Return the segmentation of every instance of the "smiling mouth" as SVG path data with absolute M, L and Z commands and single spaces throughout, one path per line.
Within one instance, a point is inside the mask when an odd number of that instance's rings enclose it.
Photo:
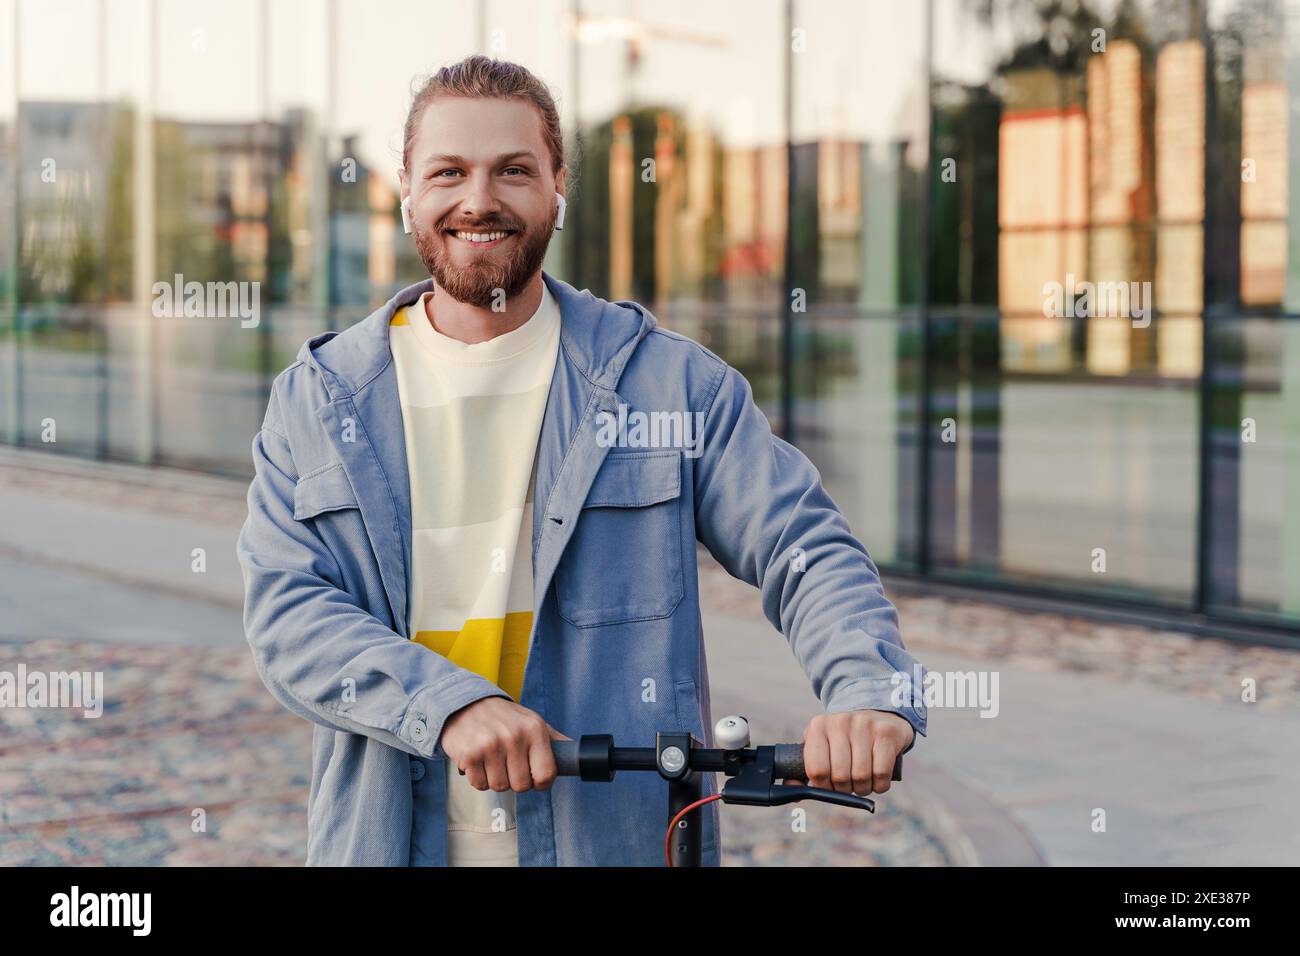
M 485 249 L 497 246 L 515 234 L 515 230 L 446 230 L 449 235 L 459 240 L 466 245 Z

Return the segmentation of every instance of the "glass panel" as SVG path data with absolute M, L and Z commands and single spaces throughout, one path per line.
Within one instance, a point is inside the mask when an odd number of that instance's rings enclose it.
M 1224 174 L 1213 177 L 1209 194 L 1214 215 L 1209 280 L 1212 313 L 1209 519 L 1211 571 L 1207 584 L 1208 602 L 1221 612 L 1279 623 L 1300 622 L 1300 365 L 1300 241 L 1290 225 L 1300 193 L 1293 156 L 1300 145 L 1300 125 L 1292 121 L 1300 96 L 1300 4 L 1275 0 L 1215 0 L 1207 11 L 1214 52 L 1216 91 L 1211 159 Z
M 18 310 L 18 440 L 49 450 L 94 456 L 102 453 L 105 404 L 103 305 L 108 295 L 110 221 L 108 167 L 101 159 L 110 149 L 117 117 L 102 97 L 106 87 L 107 45 L 103 5 L 84 0 L 60 0 L 54 3 L 19 2 L 17 12 L 18 149 L 17 218 L 20 225 L 17 288 Z M 61 50 L 59 58 L 40 55 L 43 50 Z
M 105 333 L 107 413 L 103 446 L 109 457 L 151 463 L 156 453 L 153 386 L 156 357 L 153 340 L 152 289 L 157 277 L 155 266 L 153 159 L 154 104 L 152 98 L 152 24 L 147 6 L 130 0 L 112 0 L 106 5 L 109 34 L 106 38 L 108 93 L 114 120 L 107 158 L 109 184 L 106 295 L 102 310 Z
M 1298 311 L 1296 236 L 1287 228 L 1296 193 L 1296 170 L 1288 158 L 1298 135 L 1290 116 L 1300 83 L 1300 58 L 1297 54 L 1300 5 L 1279 0 L 1214 0 L 1209 7 L 1209 23 L 1213 44 L 1216 90 L 1212 159 L 1224 175 L 1214 178 L 1211 196 L 1216 222 L 1210 266 L 1211 302 L 1234 309 L 1241 306 L 1256 312 Z
M 905 566 L 917 562 L 918 419 L 920 327 L 917 316 L 923 255 L 919 230 L 927 135 L 924 5 L 871 1 L 796 4 L 793 70 L 796 189 L 792 213 L 796 339 L 794 362 L 794 439 L 817 465 L 826 486 L 878 564 Z
M 1293 623 L 1300 621 L 1300 321 L 1274 318 L 1220 318 L 1214 323 L 1213 412 L 1211 523 L 1215 531 L 1212 548 L 1211 601 L 1225 610 L 1238 610 Z
M 365 314 L 365 308 L 354 308 L 342 324 L 331 322 L 331 202 L 337 190 L 357 189 L 366 176 L 353 165 L 344 165 L 333 146 L 334 107 L 339 95 L 332 57 L 337 51 L 337 17 L 331 19 L 332 5 L 306 0 L 270 3 L 267 12 L 268 43 L 270 51 L 267 95 L 270 115 L 282 158 L 272 177 L 268 273 L 270 284 L 263 298 L 263 347 L 259 349 L 257 374 L 246 379 L 255 397 L 263 397 L 264 380 L 292 364 L 303 341 L 328 328 L 341 328 Z
M 273 261 L 274 188 L 287 160 L 278 140 L 284 129 L 269 121 L 266 6 L 253 0 L 157 5 L 154 148 L 157 301 L 154 325 L 157 353 L 157 455 L 162 462 L 212 470 L 247 471 L 249 443 L 264 410 L 262 309 L 277 297 Z
M 898 568 L 915 565 L 918 558 L 917 495 L 920 484 L 918 444 L 921 328 L 917 314 L 871 315 L 858 312 L 837 315 L 829 308 L 822 308 L 814 315 L 800 316 L 796 341 L 799 404 L 798 445 L 816 463 L 825 486 L 877 563 Z
M 1016 4 L 1013 19 L 1001 5 L 936 2 L 931 297 L 935 316 L 932 376 L 930 544 L 935 565 L 964 573 L 1102 591 L 1145 600 L 1190 604 L 1195 592 L 1205 127 L 1205 54 L 1195 2 L 1078 5 L 1070 9 Z
M 575 193 L 576 241 L 571 251 L 576 284 L 612 299 L 633 298 L 651 305 L 659 319 L 671 327 L 685 303 L 712 302 L 780 309 L 784 248 L 786 169 L 782 90 L 786 51 L 782 5 L 776 0 L 747 3 L 742 18 L 730 4 L 703 5 L 686 0 L 632 5 L 620 0 L 584 1 L 576 29 L 583 158 Z
M 19 391 L 20 387 L 16 328 L 17 304 L 20 269 L 19 251 L 20 227 L 17 208 L 19 163 L 17 134 L 19 105 L 18 74 L 21 67 L 18 39 L 18 0 L 0 0 L 0 63 L 9 66 L 0 68 L 0 442 L 16 443 L 18 438 Z

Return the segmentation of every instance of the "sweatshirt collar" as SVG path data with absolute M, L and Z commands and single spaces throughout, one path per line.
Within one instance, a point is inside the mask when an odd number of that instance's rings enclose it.
M 568 361 L 593 385 L 613 389 L 640 341 L 658 325 L 655 318 L 647 309 L 631 301 L 608 301 L 597 298 L 588 290 L 579 291 L 543 270 L 543 280 L 559 308 L 561 323 L 561 349 Z M 298 359 L 318 371 L 333 400 L 355 395 L 377 378 L 392 362 L 388 335 L 393 316 L 401 309 L 416 303 L 424 293 L 434 291 L 434 281 L 431 277 L 404 288 L 366 318 L 343 332 L 325 332 L 311 338 L 299 349 Z

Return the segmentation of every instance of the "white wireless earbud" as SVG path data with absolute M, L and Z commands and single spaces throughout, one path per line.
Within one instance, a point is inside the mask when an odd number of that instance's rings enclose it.
M 565 197 L 557 192 L 556 192 L 558 209 L 556 217 L 555 226 L 555 230 L 562 230 L 564 222 L 565 214 L 567 203 Z
M 409 235 L 413 232 L 411 220 L 410 203 L 410 197 L 403 199 L 400 206 L 403 226 L 405 234 Z

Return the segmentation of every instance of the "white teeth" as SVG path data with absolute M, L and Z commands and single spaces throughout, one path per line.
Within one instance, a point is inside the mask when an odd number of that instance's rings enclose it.
M 504 237 L 509 234 L 505 232 L 481 233 L 475 233 L 464 231 L 454 233 L 457 237 L 467 241 L 476 242 L 490 242 Z

